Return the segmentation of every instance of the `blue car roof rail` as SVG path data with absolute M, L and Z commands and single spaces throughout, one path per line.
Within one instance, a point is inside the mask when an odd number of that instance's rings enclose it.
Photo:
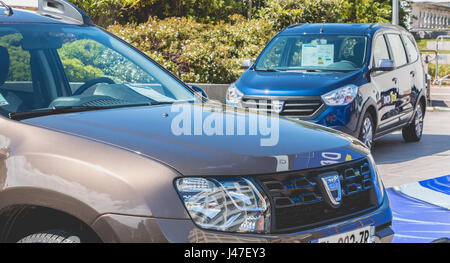
M 71 3 L 64 0 L 38 0 L 38 8 L 36 12 L 37 14 L 59 20 L 62 20 L 69 23 L 83 25 L 94 25 L 94 24 L 88 15 L 79 8 Z
M 406 29 L 398 25 L 395 25 L 387 23 L 374 23 L 368 28 L 371 29 L 379 26 L 382 27 L 390 28 L 394 29 L 406 31 Z
M 289 28 L 287 29 L 292 28 L 304 25 L 304 23 L 298 23 L 296 24 L 292 24 L 286 27 Z

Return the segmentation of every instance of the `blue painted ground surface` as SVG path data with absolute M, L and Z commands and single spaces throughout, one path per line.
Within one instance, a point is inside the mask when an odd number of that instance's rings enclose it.
M 410 196 L 401 193 L 389 188 L 387 190 L 393 214 L 393 222 L 392 224 L 395 235 L 393 241 L 395 243 L 428 243 L 439 238 L 445 237 L 450 238 L 450 210 L 434 205 L 431 203 L 422 201 Z M 442 198 L 450 198 L 450 175 L 447 176 L 419 182 L 420 186 L 442 193 Z

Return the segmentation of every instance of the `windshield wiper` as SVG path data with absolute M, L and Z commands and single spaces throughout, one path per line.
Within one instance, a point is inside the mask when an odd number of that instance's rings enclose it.
M 51 108 L 42 109 L 13 113 L 9 113 L 9 119 L 19 120 L 36 117 L 51 115 L 57 114 L 89 111 L 107 109 L 121 108 L 126 107 L 134 107 L 145 106 L 156 105 L 152 103 L 142 103 L 140 104 L 127 104 L 121 105 L 99 106 L 55 106 Z
M 278 72 L 282 70 L 280 70 L 271 68 L 265 69 L 256 69 L 255 67 L 255 71 L 271 72 Z
M 310 72 L 346 72 L 355 71 L 353 70 L 348 70 L 332 69 L 308 69 L 305 71 Z

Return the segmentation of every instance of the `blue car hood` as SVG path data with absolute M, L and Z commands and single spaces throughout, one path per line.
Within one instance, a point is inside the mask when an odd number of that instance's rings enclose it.
M 360 84 L 362 77 L 362 70 L 350 72 L 281 72 L 266 72 L 250 70 L 247 70 L 236 83 L 237 88 L 246 95 L 256 95 L 287 96 L 320 96 L 332 90 L 351 83 L 356 85 Z

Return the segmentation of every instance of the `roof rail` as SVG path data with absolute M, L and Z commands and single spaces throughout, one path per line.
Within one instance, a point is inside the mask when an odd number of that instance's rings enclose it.
M 11 16 L 13 13 L 12 8 L 6 4 L 2 1 L 0 1 L 0 6 L 3 6 L 5 9 L 4 15 L 9 16 Z
M 380 26 L 391 28 L 400 29 L 406 30 L 404 28 L 398 25 L 391 24 L 387 23 L 374 23 L 368 28 L 371 29 L 375 27 Z
M 38 0 L 38 7 L 37 14 L 49 17 L 60 20 L 66 20 L 69 22 L 81 25 L 94 25 L 90 17 L 79 8 L 71 3 L 64 0 Z
M 304 25 L 304 23 L 299 23 L 295 24 L 292 24 L 286 27 L 289 28 L 294 28 L 295 27 Z

